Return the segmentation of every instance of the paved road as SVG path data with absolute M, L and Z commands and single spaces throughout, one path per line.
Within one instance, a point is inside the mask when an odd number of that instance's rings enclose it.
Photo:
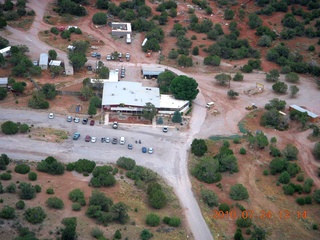
M 92 126 L 66 122 L 66 116 L 57 116 L 52 120 L 48 120 L 48 112 L 5 109 L 0 109 L 0 121 L 7 120 L 19 121 L 35 125 L 35 127 L 52 127 L 66 130 L 71 133 L 78 131 L 82 134 L 81 138 L 77 141 L 69 139 L 62 143 L 54 143 L 38 141 L 28 138 L 27 135 L 5 136 L 0 136 L 0 152 L 6 153 L 12 158 L 20 159 L 41 160 L 50 155 L 54 156 L 65 162 L 75 161 L 81 158 L 86 158 L 105 163 L 110 162 L 115 162 L 119 156 L 127 156 L 136 160 L 137 164 L 145 166 L 155 171 L 167 180 L 173 188 L 179 199 L 182 206 L 185 210 L 186 217 L 191 231 L 195 239 L 204 240 L 208 240 L 213 239 L 210 231 L 203 218 L 200 210 L 192 191 L 187 167 L 188 153 L 189 148 L 194 135 L 198 133 L 206 116 L 206 111 L 203 107 L 205 103 L 204 97 L 199 94 L 193 107 L 193 117 L 190 124 L 190 130 L 186 133 L 174 130 L 164 133 L 159 128 L 130 126 L 121 125 L 118 130 L 114 130 L 109 126 Z M 52 27 L 42 22 L 45 7 L 47 3 L 44 1 L 34 0 L 27 5 L 36 10 L 37 14 L 33 25 L 29 31 L 24 32 L 8 27 L 7 28 L 11 33 L 7 38 L 11 44 L 24 44 L 28 46 L 30 50 L 30 57 L 37 59 L 41 52 L 46 52 L 52 48 L 39 40 L 37 36 L 38 31 L 48 29 Z M 117 136 L 115 137 L 125 136 L 128 143 L 133 143 L 134 149 L 130 151 L 125 146 L 121 145 L 102 144 L 99 138 L 108 136 L 109 137 Z M 98 137 L 98 143 L 84 143 L 84 137 L 87 133 L 92 135 Z M 140 151 L 142 146 L 150 147 L 154 147 L 155 151 L 154 154 L 144 154 Z M 66 58 L 66 53 L 56 49 L 60 58 Z M 142 139 L 142 145 L 134 143 L 136 139 Z M 127 65 L 141 65 L 132 61 Z M 185 73 L 179 71 L 180 75 Z M 92 32 L 89 34 L 96 34 Z M 95 63 L 90 61 L 91 64 Z

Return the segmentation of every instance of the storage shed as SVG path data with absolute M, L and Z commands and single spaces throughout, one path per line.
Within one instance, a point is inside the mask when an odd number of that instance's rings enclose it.
M 165 71 L 165 68 L 161 66 L 152 66 L 148 65 L 150 66 L 142 66 L 142 70 L 141 70 L 143 77 L 144 78 L 149 78 L 147 79 L 156 78 L 160 75 L 159 74 Z
M 7 57 L 11 55 L 11 51 L 9 50 L 11 50 L 11 46 L 8 46 L 8 47 L 1 49 L 0 52 L 3 56 L 3 57 Z
M 289 111 L 294 110 L 301 112 L 306 112 L 308 115 L 310 121 L 313 122 L 317 122 L 319 119 L 319 115 L 318 115 L 303 108 L 299 106 L 295 105 L 290 105 L 289 110 Z
M 7 77 L 5 78 L 0 78 L 0 87 L 3 88 L 7 88 L 8 86 L 8 78 Z
M 46 70 L 48 67 L 48 54 L 46 53 L 41 53 L 40 55 L 39 66 L 40 66 L 42 70 Z

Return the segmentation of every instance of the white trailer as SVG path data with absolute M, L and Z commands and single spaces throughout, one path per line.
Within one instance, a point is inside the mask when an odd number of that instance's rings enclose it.
M 127 34 L 126 41 L 127 44 L 130 44 L 131 42 L 131 35 L 129 34 Z

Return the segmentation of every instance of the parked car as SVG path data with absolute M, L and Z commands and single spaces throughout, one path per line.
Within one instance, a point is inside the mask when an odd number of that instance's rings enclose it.
M 106 60 L 109 61 L 111 60 L 111 55 L 109 53 L 106 57 Z
M 153 148 L 151 147 L 148 148 L 148 153 L 151 154 L 154 152 Z
M 132 150 L 133 149 L 133 145 L 132 144 L 128 144 L 128 149 Z
M 95 122 L 96 121 L 92 120 L 90 122 L 90 126 L 94 126 Z
M 76 132 L 75 134 L 74 132 L 73 140 L 78 140 L 80 137 L 80 133 Z
M 96 142 L 97 138 L 95 137 L 91 137 L 91 142 L 94 143 Z
M 118 127 L 118 122 L 113 122 L 113 126 L 112 124 L 113 129 L 117 129 Z
M 146 153 L 147 152 L 147 148 L 146 147 L 142 147 L 142 153 Z
M 99 61 L 101 58 L 101 54 L 99 53 L 97 53 L 96 57 Z
M 79 123 L 80 122 L 80 118 L 76 117 L 75 116 L 74 121 L 75 123 Z
M 130 53 L 128 51 L 126 54 L 126 60 L 129 61 L 130 59 Z
M 82 123 L 83 124 L 87 124 L 88 122 L 88 118 L 83 118 Z
M 106 143 L 109 143 L 110 142 L 110 138 L 108 136 L 105 140 Z
M 53 113 L 49 113 L 49 117 L 48 115 L 49 119 L 53 119 L 54 118 L 54 114 Z
M 85 141 L 86 142 L 90 142 L 91 140 L 91 136 L 87 135 L 86 134 Z
M 116 137 L 113 137 L 112 144 L 117 144 L 118 141 Z
M 164 126 L 163 128 L 163 132 L 168 132 L 168 126 Z
M 87 70 L 90 71 L 92 71 L 92 66 L 90 64 L 88 67 L 87 65 Z
M 101 138 L 101 143 L 105 142 L 106 138 L 104 137 Z
M 118 53 L 118 58 L 122 58 L 123 54 L 122 53 Z
M 70 116 L 67 117 L 67 122 L 72 122 L 73 118 Z
M 95 57 L 93 58 L 97 57 L 98 52 L 97 54 L 97 52 L 93 52 L 91 55 L 91 57 Z
M 36 61 L 33 61 L 33 65 L 36 66 L 38 66 L 38 61 L 34 60 Z

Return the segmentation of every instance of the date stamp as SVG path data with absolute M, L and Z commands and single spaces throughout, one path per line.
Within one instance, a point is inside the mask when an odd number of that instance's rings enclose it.
M 214 210 L 213 211 L 212 219 L 235 219 L 239 218 L 248 219 L 246 218 L 253 219 L 257 218 L 264 219 L 274 219 L 272 218 L 287 219 L 293 218 L 302 219 L 306 219 L 308 215 L 306 211 L 297 211 L 281 210 L 277 212 L 274 212 L 270 210 L 262 210 L 258 212 L 253 210 L 245 210 L 240 212 L 242 213 L 238 213 L 234 210 L 223 212 L 224 211 Z

